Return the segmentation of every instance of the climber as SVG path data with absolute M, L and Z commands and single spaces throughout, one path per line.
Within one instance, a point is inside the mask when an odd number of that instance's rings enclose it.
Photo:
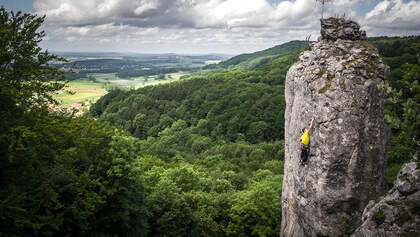
M 310 149 L 309 143 L 310 145 L 309 133 L 312 127 L 314 118 L 312 120 L 308 128 L 306 129 L 302 129 L 301 143 L 300 147 L 301 151 L 300 161 L 301 165 L 304 165 L 309 155 Z

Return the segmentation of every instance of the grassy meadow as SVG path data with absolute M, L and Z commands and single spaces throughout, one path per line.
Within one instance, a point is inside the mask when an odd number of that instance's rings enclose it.
M 62 101 L 60 105 L 61 107 L 66 108 L 70 106 L 74 103 L 93 103 L 102 96 L 106 94 L 109 90 L 117 88 L 124 89 L 137 89 L 145 86 L 156 85 L 164 83 L 167 83 L 178 80 L 182 76 L 187 74 L 179 71 L 178 73 L 173 73 L 165 74 L 165 80 L 157 80 L 157 76 L 141 77 L 136 77 L 128 79 L 117 78 L 116 73 L 92 73 L 87 76 L 95 78 L 96 82 L 87 79 L 76 80 L 69 83 L 67 88 L 55 95 L 55 99 Z M 68 93 L 73 92 L 75 93 Z
M 60 106 L 65 108 L 69 107 L 72 103 L 82 103 L 89 102 L 91 103 L 95 101 L 99 98 L 107 93 L 102 83 L 97 83 L 86 81 L 73 81 L 68 84 L 68 87 L 64 90 L 55 95 L 55 99 L 63 101 Z M 75 93 L 68 93 L 73 92 Z

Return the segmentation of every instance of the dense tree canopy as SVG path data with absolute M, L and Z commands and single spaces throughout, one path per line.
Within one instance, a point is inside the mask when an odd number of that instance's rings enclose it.
M 149 137 L 158 137 L 159 133 L 176 121 L 180 119 L 184 120 L 188 126 L 198 126 L 200 121 L 204 129 L 198 129 L 201 136 L 209 137 L 215 140 L 224 140 L 232 142 L 243 139 L 252 143 L 277 140 L 283 138 L 285 101 L 284 96 L 284 86 L 285 74 L 289 66 L 297 57 L 298 51 L 293 51 L 288 54 L 256 69 L 252 70 L 239 69 L 216 73 L 203 77 L 196 77 L 179 82 L 141 89 L 136 91 L 113 91 L 102 98 L 92 107 L 91 114 L 95 116 L 102 116 L 112 123 L 125 128 L 132 134 L 141 139 L 145 139 Z
M 0 8 L 0 120 L 0 186 L 0 236 L 83 236 L 87 235 L 104 236 L 114 235 L 123 236 L 139 236 L 147 234 L 144 183 L 138 164 L 138 141 L 111 127 L 106 123 L 84 117 L 75 118 L 68 114 L 54 113 L 47 109 L 46 102 L 53 103 L 52 94 L 65 86 L 61 72 L 48 63 L 61 59 L 41 50 L 38 44 L 44 34 L 38 31 L 44 19 L 30 14 L 7 12 L 4 8 Z
M 373 38 L 369 41 L 377 47 L 384 60 L 390 67 L 391 71 L 388 77 L 389 88 L 388 89 L 389 93 L 385 109 L 385 119 L 392 130 L 392 135 L 388 147 L 388 164 L 387 177 L 390 187 L 395 179 L 400 168 L 403 163 L 408 161 L 412 158 L 416 151 L 420 150 L 420 75 L 420 36 L 412 36 L 403 38 L 395 37 L 390 38 L 384 37 Z
M 99 100 L 91 111 L 91 115 L 101 117 L 120 127 L 124 128 L 134 136 L 140 138 L 141 153 L 149 157 L 160 158 L 153 166 L 149 161 L 150 170 L 146 171 L 146 186 L 153 187 L 164 185 L 173 190 L 172 197 L 163 202 L 164 194 L 153 194 L 162 190 L 151 188 L 150 205 L 156 200 L 161 204 L 152 210 L 152 216 L 149 220 L 152 235 L 190 235 L 183 228 L 193 229 L 203 225 L 195 220 L 197 208 L 205 208 L 207 215 L 200 217 L 213 227 L 200 235 L 263 236 L 272 236 L 278 234 L 281 210 L 281 188 L 281 182 L 283 170 L 284 97 L 284 82 L 286 73 L 300 51 L 292 51 L 287 54 L 268 61 L 252 69 L 244 69 L 240 67 L 191 78 L 171 84 L 148 87 L 134 91 L 113 91 Z M 391 73 L 388 80 L 390 93 L 385 112 L 387 121 L 392 128 L 393 133 L 388 152 L 389 165 L 387 178 L 391 185 L 401 164 L 410 159 L 418 147 L 419 128 L 418 57 L 419 50 L 416 44 L 420 37 L 407 37 L 405 38 L 375 38 L 370 40 L 379 50 L 385 61 L 391 65 Z M 189 174 L 188 179 L 180 179 L 176 176 L 162 176 L 162 174 L 176 169 L 186 163 L 192 165 L 193 169 L 202 173 Z M 184 197 L 189 197 L 189 202 L 184 202 L 183 223 L 169 217 L 180 215 L 178 204 L 174 199 L 182 201 Z M 394 44 L 399 45 L 399 51 L 390 51 Z M 216 202 L 206 201 L 207 195 L 211 195 Z M 189 206 L 193 199 L 196 206 Z M 164 226 L 178 226 L 169 229 Z M 164 205 L 168 209 L 160 209 Z

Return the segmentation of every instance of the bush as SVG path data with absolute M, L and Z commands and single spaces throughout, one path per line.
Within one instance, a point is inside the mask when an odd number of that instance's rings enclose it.
M 377 227 L 381 225 L 385 220 L 385 216 L 383 211 L 381 210 L 377 211 L 379 212 L 374 213 L 373 217 L 373 221 L 375 222 Z
M 357 213 L 353 213 L 352 215 L 349 215 L 345 213 L 340 213 L 342 214 L 338 214 L 337 217 L 339 221 L 339 236 L 342 237 L 347 237 L 352 235 L 350 234 L 353 234 L 357 227 L 357 220 L 358 216 Z

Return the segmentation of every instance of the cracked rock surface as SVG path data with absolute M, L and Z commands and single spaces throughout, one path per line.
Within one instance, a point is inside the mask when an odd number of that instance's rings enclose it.
M 312 49 L 301 54 L 298 62 L 289 69 L 286 80 L 285 147 L 285 172 L 283 184 L 282 199 L 283 203 L 281 236 L 338 236 L 339 222 L 337 214 L 342 213 L 352 214 L 356 212 L 361 214 L 367 203 L 383 192 L 386 186 L 384 173 L 386 164 L 385 150 L 388 134 L 383 118 L 383 113 L 386 94 L 383 85 L 389 69 L 382 61 L 376 49 L 364 41 L 336 39 L 328 38 L 313 44 Z M 305 166 L 299 165 L 301 130 L 309 125 L 313 117 L 314 123 L 310 136 L 311 153 Z
M 366 32 L 360 29 L 359 23 L 341 18 L 335 18 L 331 17 L 326 19 L 321 19 L 321 35 L 322 39 L 326 40 L 330 40 L 334 41 L 338 39 L 351 40 L 367 40 Z
M 415 161 L 404 164 L 399 173 L 397 179 L 394 183 L 394 187 L 383 197 L 376 202 L 373 200 L 368 204 L 363 213 L 362 219 L 362 223 L 352 236 L 355 237 L 386 237 L 391 236 L 400 237 L 411 236 L 420 236 L 420 166 L 416 157 Z

